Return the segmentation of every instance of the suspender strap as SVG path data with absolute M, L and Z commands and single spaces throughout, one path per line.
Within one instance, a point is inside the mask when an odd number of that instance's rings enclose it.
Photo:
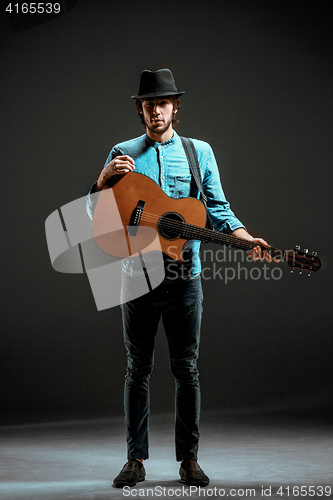
M 198 160 L 194 145 L 191 139 L 183 137 L 180 137 L 187 159 L 192 175 L 192 179 L 194 179 L 196 190 L 200 191 L 200 197 L 203 202 L 206 209 L 207 217 L 206 227 L 212 229 L 213 227 L 209 214 L 207 210 L 207 198 L 204 192 L 201 176 Z M 193 186 L 191 186 L 191 194 L 193 197 Z

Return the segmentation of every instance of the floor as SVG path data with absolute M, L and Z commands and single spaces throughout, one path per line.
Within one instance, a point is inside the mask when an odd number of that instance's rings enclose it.
M 333 498 L 333 427 L 328 415 L 290 414 L 245 414 L 241 412 L 227 413 L 214 411 L 202 414 L 199 463 L 211 479 L 210 486 L 201 490 L 184 486 L 178 480 L 178 465 L 174 457 L 173 415 L 169 413 L 151 415 L 150 458 L 145 464 L 147 480 L 128 491 L 111 488 L 112 480 L 125 462 L 125 437 L 122 417 L 69 418 L 47 419 L 38 423 L 19 423 L 0 427 L 1 460 L 0 477 L 0 500 L 97 500 L 129 498 L 196 498 L 211 497 L 288 499 L 297 497 L 308 498 Z

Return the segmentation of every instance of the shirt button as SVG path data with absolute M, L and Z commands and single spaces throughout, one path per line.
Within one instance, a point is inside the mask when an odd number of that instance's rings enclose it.
M 165 176 L 162 176 L 163 181 L 165 178 Z

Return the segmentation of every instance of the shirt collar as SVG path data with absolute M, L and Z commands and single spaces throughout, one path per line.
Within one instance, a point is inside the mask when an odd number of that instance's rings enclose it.
M 145 138 L 148 144 L 153 147 L 157 148 L 160 146 L 168 146 L 173 144 L 177 141 L 179 137 L 176 131 L 174 129 L 173 131 L 174 133 L 172 138 L 169 140 L 165 142 L 161 143 L 154 141 L 146 134 Z

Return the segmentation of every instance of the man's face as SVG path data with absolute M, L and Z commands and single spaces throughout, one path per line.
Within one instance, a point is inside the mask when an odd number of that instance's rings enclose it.
M 155 134 L 161 135 L 169 129 L 169 127 L 172 127 L 173 109 L 173 101 L 166 97 L 159 97 L 155 98 L 152 98 L 142 101 L 142 110 L 143 116 L 145 123 L 149 130 Z

